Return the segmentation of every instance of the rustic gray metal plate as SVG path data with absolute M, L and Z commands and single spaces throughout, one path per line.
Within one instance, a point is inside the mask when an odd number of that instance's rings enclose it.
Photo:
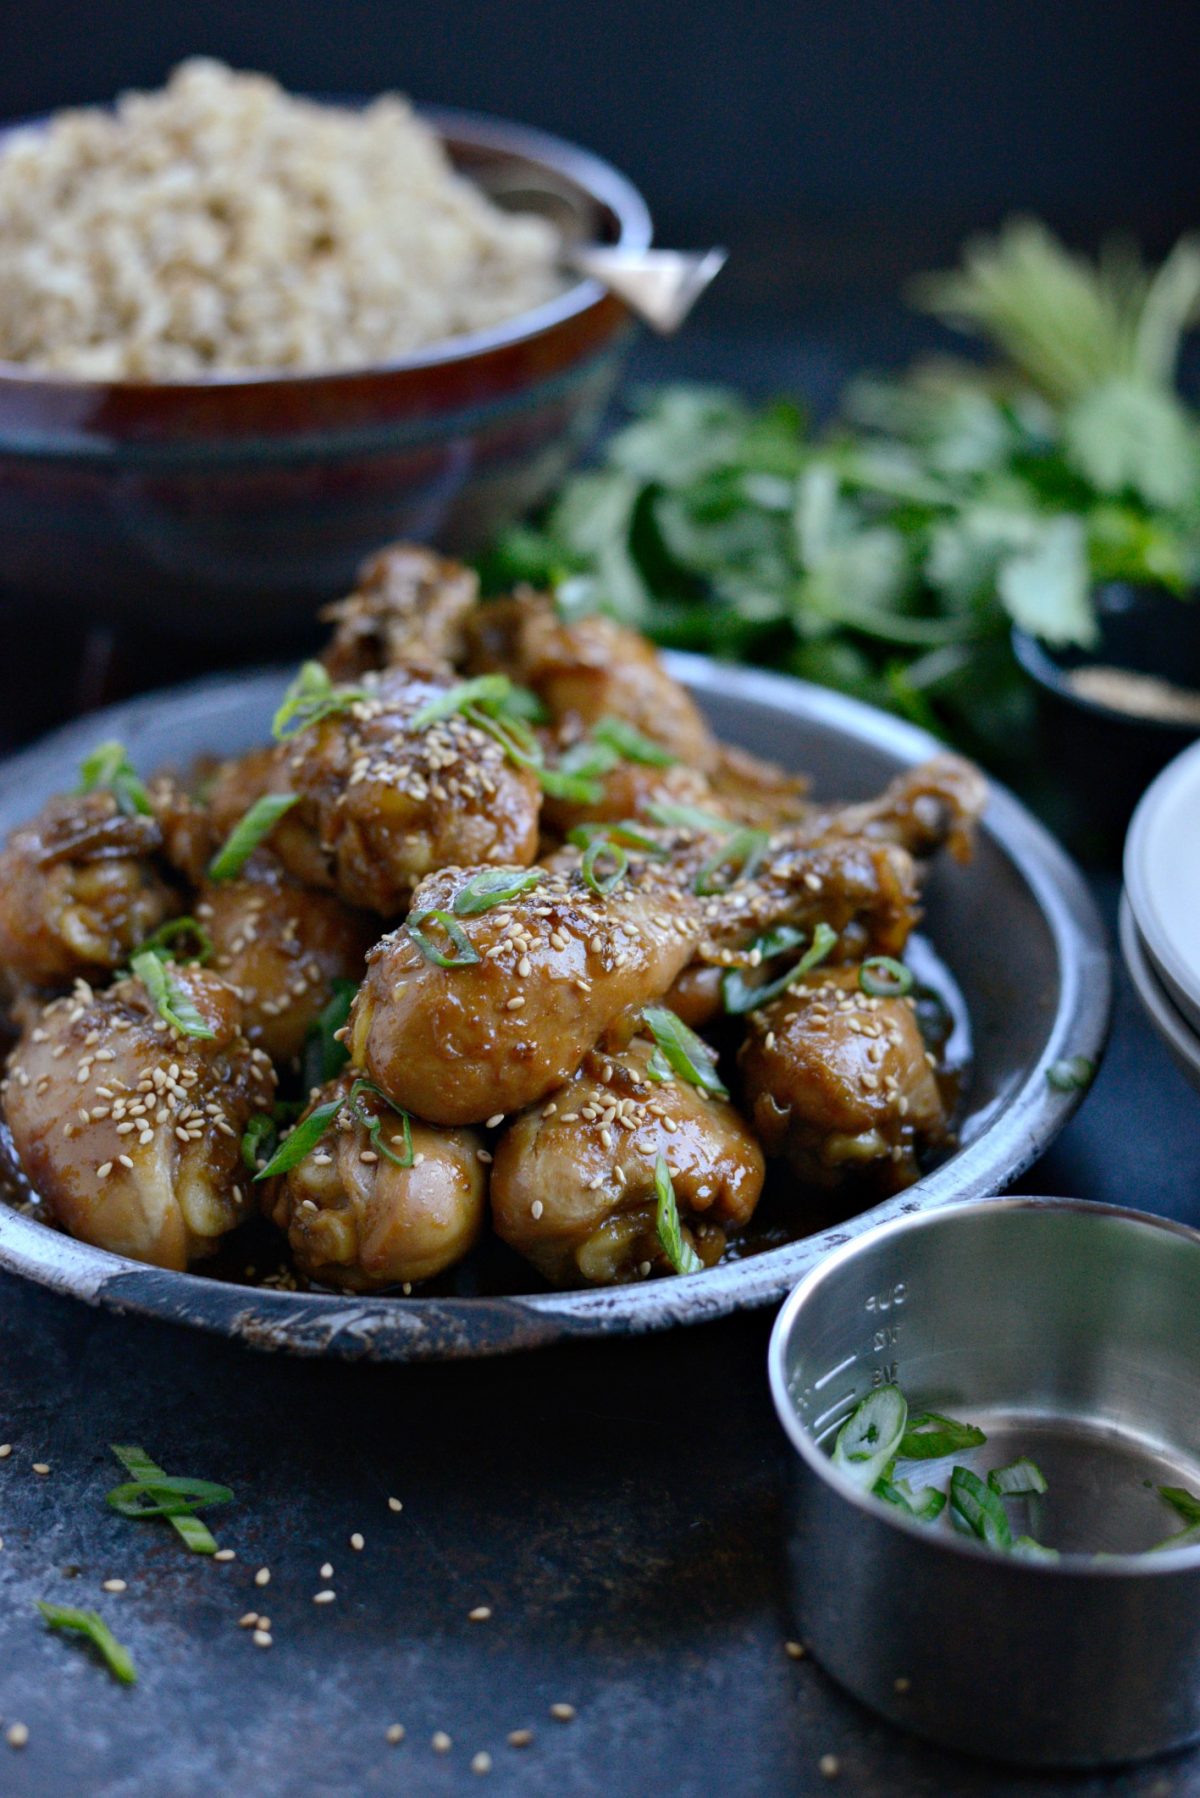
M 1111 972 L 1103 928 L 1079 872 L 1044 829 L 1004 790 L 995 790 L 975 858 L 968 867 L 939 863 L 927 890 L 925 926 L 969 1006 L 975 1048 L 960 1115 L 961 1148 L 905 1193 L 839 1226 L 692 1276 L 617 1288 L 561 1293 L 535 1289 L 506 1296 L 361 1297 L 287 1292 L 153 1269 L 78 1242 L 0 1203 L 0 1266 L 88 1303 L 192 1325 L 266 1349 L 302 1354 L 398 1361 L 498 1354 L 570 1338 L 663 1329 L 777 1301 L 830 1249 L 883 1219 L 997 1192 L 1042 1153 L 1079 1101 L 1080 1093 L 1055 1091 L 1046 1080 L 1051 1063 L 1076 1054 L 1096 1060 L 1103 1046 L 1111 1001 Z M 692 690 L 721 736 L 812 775 L 819 796 L 869 797 L 900 767 L 933 754 L 939 746 L 920 730 L 843 696 L 787 678 L 673 654 L 667 663 Z M 100 739 L 119 737 L 140 769 L 185 765 L 205 751 L 237 752 L 263 740 L 290 670 L 222 676 L 158 693 L 90 715 L 10 760 L 0 770 L 0 837 L 26 818 L 50 792 L 73 785 L 81 756 Z

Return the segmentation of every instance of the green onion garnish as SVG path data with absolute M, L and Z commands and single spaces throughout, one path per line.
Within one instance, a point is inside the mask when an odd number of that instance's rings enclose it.
M 617 766 L 621 758 L 617 752 L 609 747 L 585 736 L 568 747 L 559 757 L 555 765 L 556 771 L 564 774 L 581 776 L 589 779 L 601 777 Z
M 466 712 L 469 707 L 481 705 L 502 708 L 509 702 L 514 691 L 514 685 L 506 675 L 493 673 L 480 676 L 457 684 L 428 702 L 409 721 L 409 729 L 422 730 L 434 723 L 454 715 Z
M 584 852 L 581 864 L 581 875 L 592 891 L 601 896 L 607 896 L 613 892 L 628 871 L 629 859 L 624 849 L 618 844 L 607 838 L 595 838 Z M 609 858 L 614 865 L 611 872 L 607 874 L 597 872 L 597 864 L 603 856 Z
M 476 964 L 481 959 L 459 924 L 449 912 L 437 909 L 425 909 L 410 914 L 406 926 L 409 936 L 428 962 L 445 969 L 458 968 Z M 452 957 L 436 947 L 425 934 L 422 927 L 432 917 L 445 931 L 457 953 Z
M 300 1163 L 318 1143 L 346 1103 L 345 1099 L 339 1098 L 324 1103 L 316 1107 L 296 1125 L 269 1160 L 254 1176 L 257 1182 L 289 1171 Z
M 989 1471 L 987 1482 L 992 1491 L 1002 1498 L 1042 1494 L 1048 1490 L 1045 1478 L 1036 1464 L 1026 1457 L 1021 1457 L 1011 1465 Z
M 143 982 L 161 1017 L 180 1033 L 195 1040 L 213 1040 L 214 1032 L 208 1027 L 187 990 L 176 979 L 169 965 L 155 951 L 145 951 L 131 957 L 131 972 Z
M 717 1071 L 715 1056 L 708 1044 L 688 1027 L 669 1009 L 659 1006 L 643 1008 L 642 1018 L 671 1069 L 682 1078 L 709 1094 L 725 1098 L 729 1094 Z
M 1190 1525 L 1200 1524 L 1200 1498 L 1181 1487 L 1158 1487 L 1159 1495 L 1183 1518 L 1184 1522 Z
M 837 943 L 837 932 L 822 921 L 815 928 L 810 946 L 793 966 L 773 981 L 756 985 L 747 980 L 745 969 L 728 968 L 722 976 L 722 998 L 726 1012 L 737 1015 L 751 1011 L 773 1000 L 824 961 Z M 752 948 L 758 950 L 761 964 L 798 945 L 803 939 L 802 933 L 784 924 L 758 938 Z
M 889 956 L 873 956 L 864 961 L 859 969 L 859 985 L 862 991 L 872 997 L 891 998 L 903 997 L 911 991 L 914 983 L 912 972 L 901 962 Z
M 594 726 L 591 733 L 593 740 L 614 752 L 621 759 L 647 766 L 668 767 L 675 765 L 678 759 L 660 744 L 645 736 L 626 720 L 613 716 L 605 716 Z
M 114 1677 L 123 1684 L 131 1685 L 137 1682 L 136 1668 L 128 1651 L 116 1638 L 97 1612 L 36 1601 L 36 1607 L 50 1628 L 78 1633 L 93 1645 Z
M 1087 1057 L 1080 1054 L 1066 1059 L 1055 1061 L 1046 1069 L 1046 1080 L 1053 1090 L 1064 1093 L 1084 1090 L 1090 1085 L 1095 1073 L 1095 1064 Z
M 960 1529 L 973 1534 L 991 1548 L 1007 1551 L 1012 1545 L 1012 1532 L 1002 1500 L 980 1477 L 967 1468 L 957 1466 L 952 1469 L 949 1494 L 951 1518 Z
M 147 790 L 131 764 L 124 746 L 119 741 L 109 740 L 97 746 L 80 764 L 80 792 L 85 793 L 100 789 L 111 791 L 119 808 L 126 816 L 153 815 Z
M 121 1515 L 133 1519 L 182 1515 L 179 1502 L 190 1508 L 208 1507 L 232 1502 L 232 1491 L 224 1486 L 202 1480 L 159 1474 L 153 1480 L 137 1479 L 118 1486 L 105 1496 L 109 1505 Z
M 250 1118 L 242 1136 L 240 1148 L 243 1163 L 250 1172 L 257 1173 L 259 1166 L 259 1155 L 265 1144 L 271 1150 L 277 1133 L 277 1122 L 270 1113 L 257 1113 Z
M 540 882 L 543 874 L 541 868 L 530 868 L 516 871 L 506 868 L 484 869 L 470 878 L 455 896 L 452 907 L 453 913 L 458 916 L 472 916 L 481 914 L 530 890 Z
M 298 794 L 266 794 L 256 800 L 231 831 L 224 844 L 211 861 L 207 871 L 209 878 L 218 881 L 236 877 L 253 852 L 268 838 L 278 822 L 298 801 Z
M 577 847 L 586 848 L 595 840 L 606 840 L 651 856 L 656 859 L 665 859 L 670 851 L 633 821 L 628 820 L 617 822 L 595 822 L 580 824 L 569 831 L 567 841 Z
M 842 1424 L 836 1437 L 832 1460 L 855 1485 L 866 1491 L 872 1491 L 897 1455 L 907 1419 L 907 1402 L 897 1386 L 890 1384 L 877 1387 L 860 1402 Z
M 1015 1538 L 1011 1546 L 1011 1551 L 1014 1555 L 1036 1561 L 1057 1562 L 1060 1558 L 1059 1551 L 1039 1543 L 1034 1539 L 1026 1535 L 1022 1535 Z
M 372 1148 L 399 1168 L 413 1167 L 414 1155 L 410 1115 L 390 1099 L 375 1083 L 360 1077 L 352 1085 L 348 1102 L 354 1118 L 367 1129 Z M 398 1154 L 384 1142 L 382 1135 L 382 1121 L 380 1117 L 363 1109 L 360 1099 L 366 1093 L 376 1098 L 401 1120 L 403 1135 L 403 1153 Z
M 364 688 L 334 685 L 322 663 L 308 661 L 303 664 L 287 690 L 283 701 L 273 718 L 272 733 L 275 741 L 283 742 L 327 718 L 344 712 L 368 697 Z
M 907 1515 L 921 1522 L 932 1522 L 940 1515 L 946 1504 L 946 1495 L 931 1485 L 915 1491 L 906 1479 L 890 1479 L 882 1475 L 872 1490 L 876 1496 L 893 1505 Z
M 165 959 L 206 964 L 213 954 L 213 944 L 210 935 L 196 919 L 189 915 L 168 920 L 138 946 L 138 953 L 152 952 Z M 177 946 L 181 939 L 191 940 L 192 950 L 180 953 Z
M 192 1552 L 210 1554 L 216 1552 L 217 1544 L 205 1524 L 193 1513 L 199 1505 L 229 1502 L 234 1495 L 225 1487 L 211 1487 L 220 1497 L 192 1500 L 170 1489 L 170 1477 L 137 1446 L 112 1444 L 111 1451 L 133 1477 L 133 1484 L 149 1496 L 160 1494 L 154 1510 L 123 1510 L 122 1514 L 132 1516 L 164 1515 Z M 193 1485 L 208 1486 L 208 1482 L 189 1482 Z M 113 1505 L 120 1510 L 125 1501 Z M 115 1492 L 121 1493 L 126 1489 L 118 1487 Z M 109 1494 L 109 1503 L 113 1502 L 113 1494 Z
M 1153 1546 L 1147 1553 L 1156 1553 L 1200 1545 L 1200 1522 L 1178 1532 Z
M 337 1034 L 345 1029 L 357 988 L 355 981 L 337 977 L 331 982 L 331 996 L 306 1033 L 302 1062 L 302 1076 L 305 1093 L 310 1093 L 335 1078 L 349 1059 L 348 1050 Z
M 955 1420 L 933 1412 L 926 1412 L 910 1416 L 899 1452 L 900 1457 L 907 1460 L 930 1460 L 961 1452 L 984 1444 L 987 1440 L 984 1432 L 975 1426 Z
M 699 1255 L 683 1235 L 670 1169 L 664 1156 L 659 1153 L 655 1166 L 656 1211 L 655 1217 L 658 1240 L 668 1261 L 676 1274 L 688 1274 L 703 1270 L 703 1264 Z
M 771 840 L 767 831 L 743 827 L 728 835 L 722 844 L 702 865 L 693 880 L 693 892 L 698 896 L 709 896 L 726 891 L 736 880 L 751 880 L 758 869 Z
M 651 819 L 663 826 L 702 832 L 708 834 L 728 834 L 740 829 L 736 822 L 691 805 L 671 802 L 652 801 L 646 805 L 646 810 Z

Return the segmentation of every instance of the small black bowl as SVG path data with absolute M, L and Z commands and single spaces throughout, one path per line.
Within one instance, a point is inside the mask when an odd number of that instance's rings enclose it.
M 1129 710 L 1079 691 L 1070 677 L 1080 669 L 1104 667 L 1155 678 L 1200 697 L 1200 599 L 1111 582 L 1096 590 L 1095 607 L 1100 636 L 1093 649 L 1053 649 L 1018 626 L 1012 629 L 1012 647 L 1017 660 L 1041 691 L 1045 753 L 1057 785 L 1069 790 L 1083 813 L 1079 833 L 1100 849 L 1119 844 L 1136 803 L 1157 772 L 1200 735 L 1200 724 Z

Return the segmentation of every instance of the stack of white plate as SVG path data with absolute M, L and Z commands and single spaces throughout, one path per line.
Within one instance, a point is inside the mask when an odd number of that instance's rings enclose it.
M 1130 976 L 1150 1020 L 1193 1082 L 1200 1087 L 1200 742 L 1175 759 L 1148 789 L 1137 809 L 1126 840 L 1120 923 L 1121 947 Z

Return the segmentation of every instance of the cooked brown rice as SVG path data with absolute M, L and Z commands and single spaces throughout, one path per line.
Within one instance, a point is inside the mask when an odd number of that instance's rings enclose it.
M 451 167 L 439 141 L 399 96 L 383 96 L 360 112 L 297 99 L 261 75 L 235 73 L 217 62 L 195 59 L 179 67 L 161 92 L 126 94 L 113 110 L 94 108 L 58 113 L 48 127 L 16 131 L 0 151 L 0 358 L 75 377 L 180 380 L 211 372 L 331 369 L 375 364 L 514 316 L 558 292 L 557 236 L 545 220 L 501 212 Z

